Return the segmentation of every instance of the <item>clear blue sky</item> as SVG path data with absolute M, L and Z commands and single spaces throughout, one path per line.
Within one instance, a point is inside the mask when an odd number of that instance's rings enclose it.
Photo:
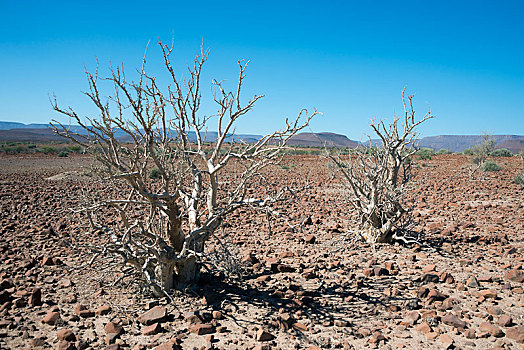
M 416 110 L 422 116 L 429 106 L 437 117 L 421 128 L 422 135 L 455 134 L 478 134 L 484 131 L 495 134 L 524 134 L 524 1 L 318 1 L 159 1 L 147 4 L 143 1 L 0 1 L 0 120 L 25 122 L 46 122 L 58 116 L 51 110 L 48 95 L 56 92 L 59 102 L 87 113 L 91 111 L 88 99 L 80 93 L 87 88 L 83 67 L 94 69 L 96 56 L 103 67 L 123 61 L 129 71 L 138 66 L 149 39 L 148 65 L 151 71 L 163 75 L 158 48 L 154 43 L 158 37 L 168 43 L 174 33 L 177 68 L 182 68 L 191 61 L 202 41 L 212 51 L 204 75 L 204 99 L 210 96 L 210 78 L 236 80 L 237 59 L 250 59 L 245 94 L 246 99 L 255 93 L 267 95 L 238 128 L 239 132 L 261 134 L 279 125 L 284 116 L 292 117 L 302 108 L 316 108 L 325 115 L 313 122 L 310 130 L 338 132 L 357 140 L 370 131 L 368 124 L 371 117 L 388 118 L 401 109 L 400 93 L 404 86 L 416 94 Z M 212 105 L 204 103 L 203 112 L 212 113 Z

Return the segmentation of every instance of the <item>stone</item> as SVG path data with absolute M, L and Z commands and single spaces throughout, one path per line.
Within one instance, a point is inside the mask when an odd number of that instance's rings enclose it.
M 442 345 L 442 348 L 447 349 L 451 348 L 453 344 L 454 341 L 453 340 L 448 334 L 441 334 L 439 338 Z
M 482 322 L 479 326 L 480 331 L 483 332 L 487 332 L 491 335 L 495 337 L 500 337 L 504 336 L 504 334 L 502 330 L 490 322 Z
M 41 289 L 37 287 L 33 288 L 33 289 L 29 298 L 29 304 L 32 306 L 41 306 L 42 304 L 42 296 Z
M 420 319 L 420 315 L 418 311 L 410 311 L 406 313 L 405 320 L 407 322 L 412 326 Z
M 119 334 L 123 333 L 123 329 L 122 325 L 119 324 L 114 322 L 108 322 L 104 327 L 106 334 L 115 334 L 119 335 Z
M 205 324 L 199 323 L 201 324 L 194 324 L 189 327 L 189 331 L 192 333 L 199 335 L 204 335 L 208 334 L 215 333 L 216 329 L 214 325 L 209 324 Z
M 486 299 L 496 299 L 497 297 L 497 291 L 493 289 L 490 289 L 486 290 L 482 290 L 481 292 L 481 296 L 482 296 Z
M 466 286 L 470 287 L 471 288 L 479 288 L 480 286 L 478 281 L 476 277 L 474 276 L 470 276 L 466 282 Z
M 77 350 L 77 349 L 74 343 L 65 340 L 61 340 L 60 342 L 59 340 L 58 349 L 61 350 Z
M 307 332 L 309 330 L 307 326 L 302 323 L 298 322 L 294 322 L 296 323 L 293 323 L 292 328 L 296 330 L 297 331 L 303 332 Z
M 180 347 L 174 343 L 170 341 L 163 343 L 155 347 L 154 350 L 169 350 L 180 349 Z
M 77 304 L 74 309 L 75 314 L 81 317 L 86 318 L 92 317 L 96 314 L 92 311 L 88 310 L 88 309 L 85 305 L 81 304 Z
M 507 327 L 512 325 L 513 321 L 511 317 L 508 315 L 504 315 L 500 316 L 497 322 L 498 325 L 503 327 Z
M 425 274 L 433 271 L 436 271 L 436 266 L 435 264 L 432 264 L 425 266 L 422 270 L 424 274 L 425 272 Z
M 156 306 L 144 313 L 137 318 L 138 322 L 145 325 L 149 325 L 154 323 L 163 321 L 167 315 L 167 311 L 165 307 L 160 306 Z
M 377 276 L 387 276 L 391 273 L 388 272 L 390 271 L 386 269 L 381 267 L 376 267 L 378 268 L 374 268 L 374 275 Z
M 198 324 L 203 322 L 204 321 L 197 312 L 187 312 L 184 317 L 186 321 L 190 324 Z
M 107 305 L 102 305 L 95 310 L 95 314 L 98 315 L 106 315 L 111 312 L 112 309 L 111 306 Z
M 424 333 L 428 333 L 432 331 L 432 329 L 428 323 L 427 322 L 423 322 L 421 323 L 415 327 L 415 330 L 418 330 L 416 331 L 426 334 Z
M 44 347 L 46 344 L 46 338 L 42 337 L 36 337 L 32 339 L 31 339 L 30 343 L 32 347 Z
M 69 329 L 59 329 L 57 333 L 57 340 L 62 341 L 60 340 L 72 341 L 76 341 L 76 337 L 73 331 Z
M 60 319 L 60 313 L 56 311 L 49 311 L 41 321 L 41 322 L 46 324 L 53 325 Z
M 274 339 L 275 337 L 274 335 L 262 329 L 259 329 L 256 333 L 256 337 L 255 337 L 257 341 L 269 341 Z
M 338 327 L 347 327 L 349 326 L 349 322 L 347 321 L 338 319 L 334 321 L 334 325 Z
M 505 278 L 511 281 L 520 283 L 524 282 L 524 271 L 519 269 L 514 269 L 505 274 Z
M 440 280 L 439 276 L 435 274 L 429 273 L 425 274 L 424 274 L 421 279 L 423 283 L 438 283 Z
M 506 331 L 506 337 L 514 340 L 518 342 L 519 343 L 524 343 L 524 326 L 513 326 L 515 327 L 508 328 Z
M 466 323 L 462 320 L 453 314 L 447 313 L 442 319 L 442 321 L 444 324 L 458 328 L 464 328 L 466 327 Z
M 212 318 L 218 320 L 222 319 L 223 317 L 223 315 L 221 311 L 213 311 L 212 314 Z
M 464 336 L 469 339 L 476 339 L 476 335 L 474 330 L 472 329 L 468 329 L 464 331 Z
M 310 234 L 305 238 L 305 242 L 308 244 L 314 244 L 316 241 L 316 236 L 312 234 Z
M 278 319 L 279 327 L 280 328 L 283 330 L 287 330 L 291 328 L 293 324 L 294 320 L 294 318 L 288 313 L 284 313 L 280 315 L 279 315 Z
M 378 332 L 374 332 L 372 337 L 370 338 L 368 342 L 372 344 L 376 344 L 380 342 L 381 341 L 386 341 L 386 337 L 380 332 L 376 331 Z
M 162 329 L 159 323 L 154 323 L 150 325 L 145 327 L 142 331 L 142 334 L 145 335 L 153 335 L 158 333 L 161 332 Z
M 374 270 L 370 268 L 364 268 L 362 272 L 365 277 L 370 277 L 374 276 Z

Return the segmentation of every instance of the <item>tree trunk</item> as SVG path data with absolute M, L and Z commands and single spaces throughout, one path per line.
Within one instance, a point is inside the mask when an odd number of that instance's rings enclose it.
M 183 289 L 197 282 L 199 277 L 200 267 L 195 256 L 191 256 L 185 260 L 174 265 L 173 288 L 178 289 Z

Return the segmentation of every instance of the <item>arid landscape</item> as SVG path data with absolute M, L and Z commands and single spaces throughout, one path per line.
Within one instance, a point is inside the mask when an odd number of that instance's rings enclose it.
M 414 160 L 413 179 L 408 201 L 415 205 L 416 230 L 424 234 L 420 244 L 378 244 L 374 247 L 361 242 L 343 241 L 354 228 L 339 178 L 334 178 L 327 159 L 319 155 L 287 155 L 281 165 L 264 169 L 265 178 L 277 191 L 293 179 L 296 184 L 309 184 L 294 200 L 280 203 L 276 208 L 283 215 L 268 222 L 266 215 L 256 212 L 242 216 L 244 209 L 232 216 L 210 241 L 206 253 L 211 254 L 226 244 L 242 269 L 242 279 L 227 278 L 220 272 L 203 270 L 198 286 L 175 293 L 174 301 L 153 297 L 125 265 L 104 257 L 92 260 L 93 254 L 88 245 L 103 246 L 107 236 L 90 230 L 66 209 L 78 207 L 85 191 L 105 189 L 103 184 L 94 183 L 88 175 L 90 157 L 72 154 L 63 158 L 40 154 L 0 155 L 0 348 L 11 349 L 150 349 L 356 349 L 369 348 L 392 349 L 524 349 L 524 189 L 512 180 L 524 169 L 521 157 L 507 157 L 496 161 L 503 167 L 500 171 L 476 173 L 470 178 L 471 157 L 463 155 L 437 155 L 428 160 Z M 253 196 L 264 189 L 260 186 L 253 189 Z

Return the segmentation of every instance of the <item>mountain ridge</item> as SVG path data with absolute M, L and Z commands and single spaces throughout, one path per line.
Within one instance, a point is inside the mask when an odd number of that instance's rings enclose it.
M 56 134 L 50 129 L 48 124 L 41 124 L 37 123 L 25 124 L 17 122 L 12 122 L 0 121 L 0 141 L 23 142 L 21 141 L 38 142 L 59 142 L 65 140 Z M 304 132 L 293 136 L 287 143 L 292 146 L 313 147 L 325 147 L 354 148 L 361 144 L 366 144 L 367 142 L 360 142 L 349 139 L 347 136 L 331 132 Z M 447 149 L 453 152 L 461 152 L 483 141 L 483 135 L 437 135 L 424 137 L 419 140 L 419 147 L 426 147 L 431 148 L 437 151 L 441 149 Z M 524 148 L 524 135 L 491 135 L 495 140 L 497 148 L 506 148 L 515 153 L 517 153 Z M 263 136 L 252 134 L 239 134 L 234 136 L 234 140 L 241 140 L 248 143 L 252 143 L 257 141 Z M 216 131 L 209 131 L 205 133 L 207 141 L 215 140 L 218 135 Z M 77 132 L 85 132 L 79 125 L 72 125 L 71 130 Z M 117 135 L 122 141 L 126 141 L 125 133 L 117 131 Z M 190 137 L 192 141 L 196 140 L 195 134 L 191 132 Z M 371 140 L 372 144 L 380 143 L 380 140 Z M 233 137 L 229 137 L 227 141 L 231 141 Z

